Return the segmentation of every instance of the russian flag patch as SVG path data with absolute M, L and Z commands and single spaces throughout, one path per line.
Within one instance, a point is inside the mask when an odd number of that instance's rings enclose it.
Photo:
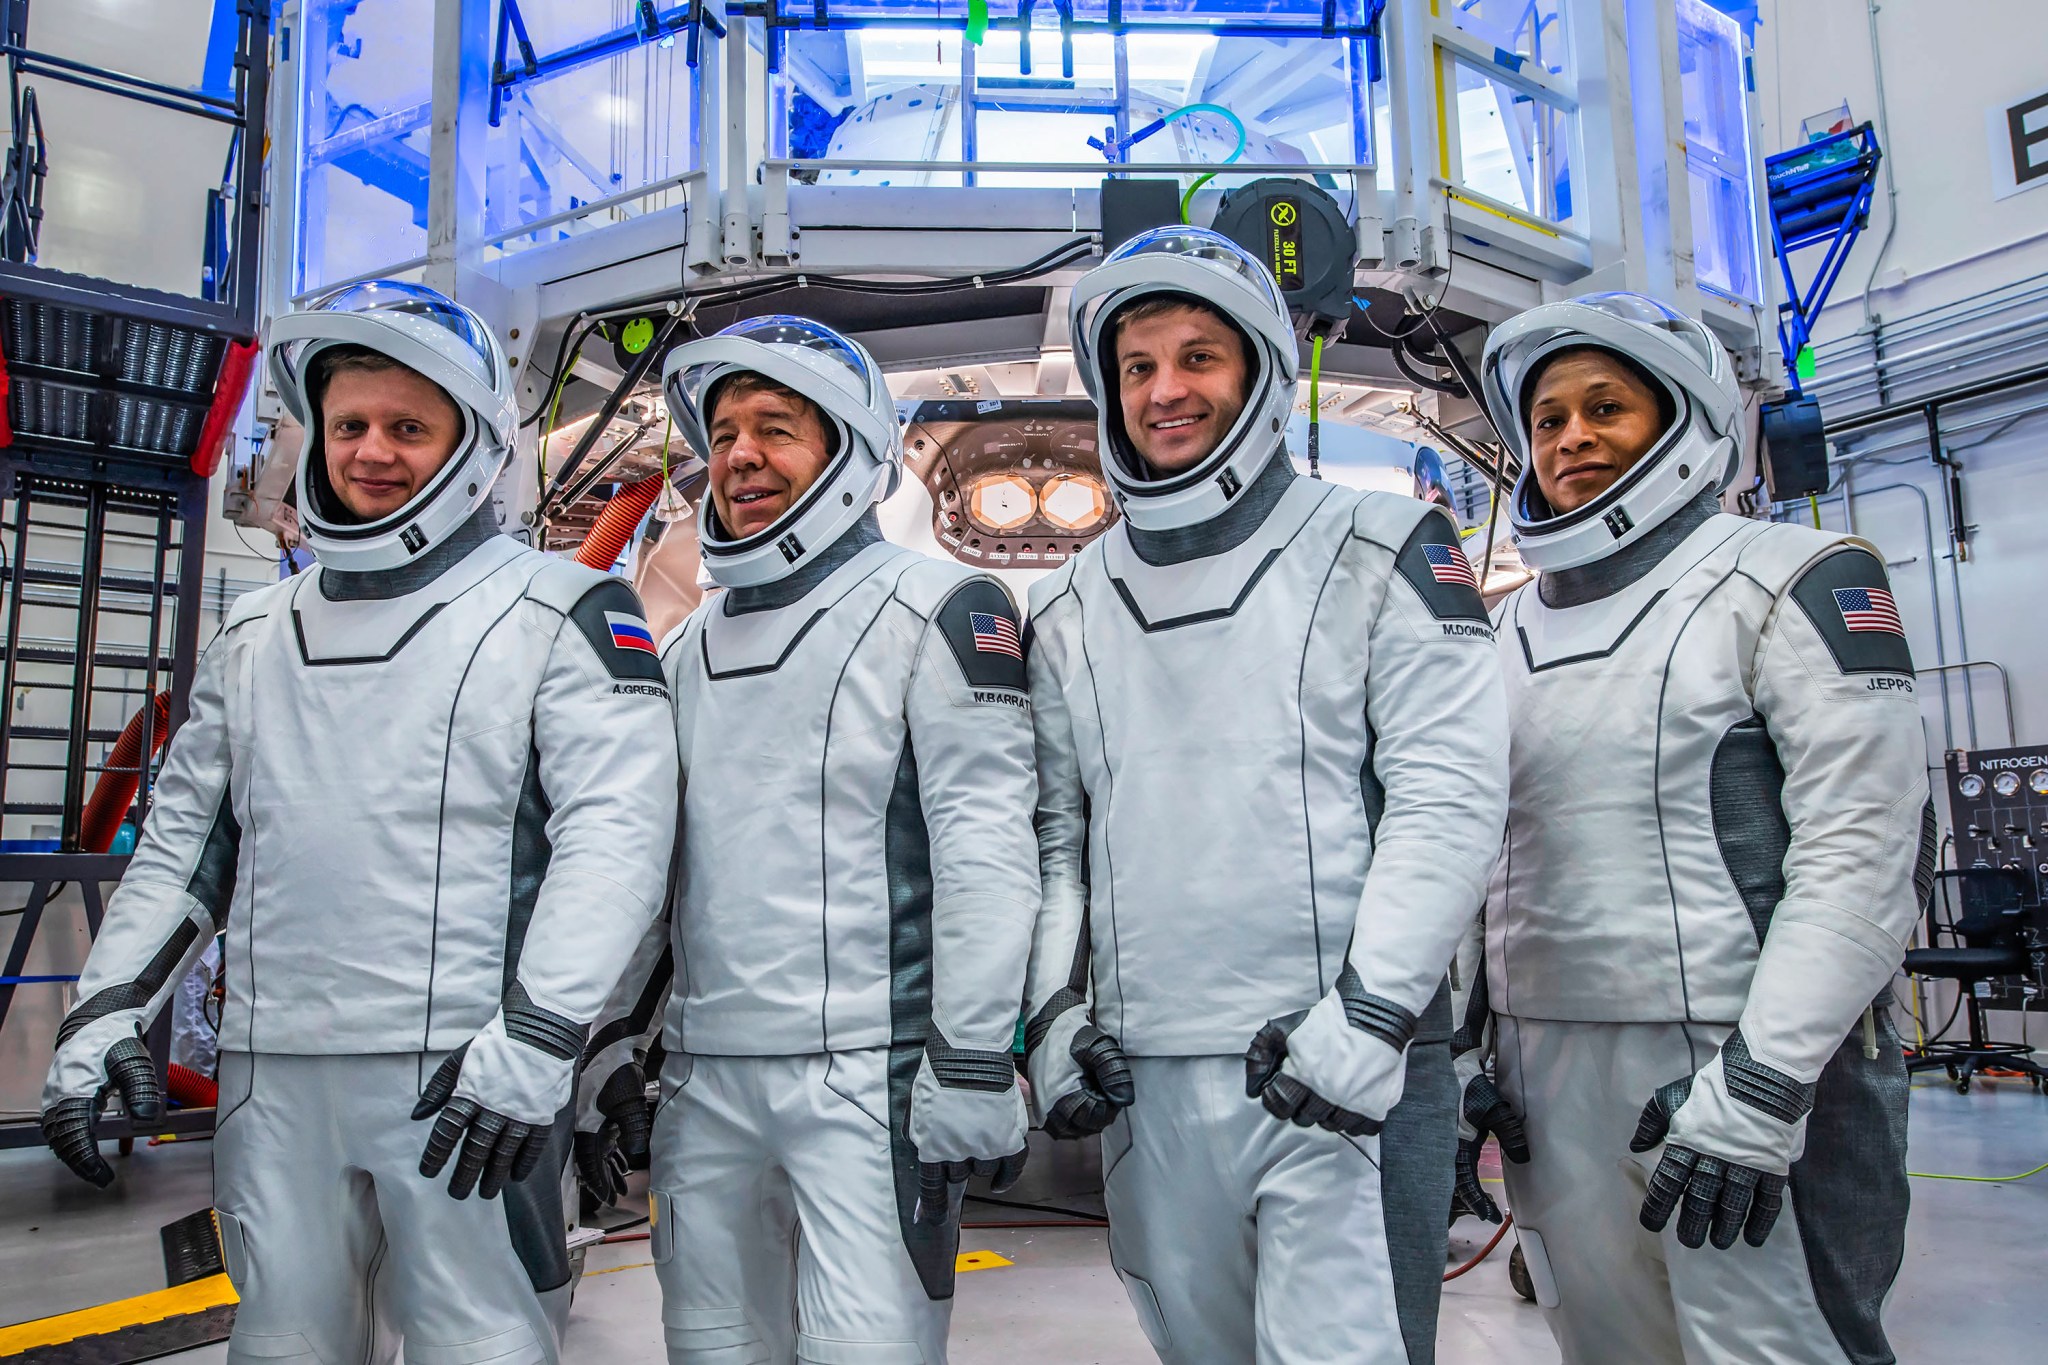
M 648 625 L 644 620 L 628 614 L 608 611 L 604 614 L 613 644 L 619 648 L 643 651 L 650 654 L 656 654 L 656 645 Z

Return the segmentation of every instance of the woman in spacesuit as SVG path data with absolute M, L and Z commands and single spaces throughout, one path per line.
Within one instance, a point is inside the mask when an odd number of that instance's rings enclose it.
M 1704 326 L 1638 294 L 1602 294 L 1534 308 L 1495 330 L 1481 368 L 1493 423 L 1525 465 L 1510 506 L 1515 543 L 1538 576 L 1494 612 L 1512 725 L 1509 827 L 1485 910 L 1487 972 L 1502 1115 L 1525 1121 L 1529 1161 L 1505 1172 L 1531 1279 L 1568 1362 L 1891 1362 L 1879 1310 L 1903 1254 L 1906 1075 L 1886 1013 L 1890 982 L 1932 875 L 1932 826 L 1911 660 L 1879 555 L 1853 537 L 1722 514 L 1717 495 L 1740 462 L 1744 411 L 1728 357 Z

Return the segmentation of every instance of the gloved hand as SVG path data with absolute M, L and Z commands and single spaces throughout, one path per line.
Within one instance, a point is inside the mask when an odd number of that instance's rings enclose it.
M 1031 1082 L 1032 1101 L 1046 1134 L 1056 1140 L 1076 1139 L 1103 1132 L 1121 1110 L 1134 1102 L 1135 1094 L 1128 1062 L 1116 1039 L 1091 1024 L 1084 1009 L 1077 1007 L 1058 1017 L 1040 1040 L 1027 1050 L 1026 1069 Z
M 109 1093 L 117 1090 L 132 1123 L 154 1124 L 163 1114 L 163 1098 L 154 1063 L 132 1024 L 111 1018 L 97 1021 L 108 1026 L 97 1030 L 90 1024 L 59 1045 L 40 1121 L 46 1143 L 75 1174 L 102 1189 L 112 1185 L 115 1173 L 99 1152 L 94 1130 L 102 1104 Z
M 1405 1051 L 1418 1023 L 1415 1015 L 1398 1004 L 1366 993 L 1356 971 L 1347 964 L 1330 993 L 1308 1010 L 1269 1021 L 1255 1036 L 1246 1056 L 1248 1096 L 1259 1098 L 1271 1114 L 1304 1127 L 1314 1125 L 1352 1137 L 1378 1134 L 1388 1112 L 1399 1101 L 1405 1082 Z
M 506 1183 L 520 1181 L 531 1173 L 545 1149 L 556 1115 L 568 1102 L 586 1029 L 527 1002 L 517 986 L 503 1009 L 472 1041 L 450 1055 L 431 1077 L 411 1115 L 417 1121 L 439 1112 L 420 1163 L 421 1175 L 436 1177 L 459 1145 L 461 1149 L 448 1185 L 450 1196 L 462 1200 L 475 1188 L 486 1199 L 495 1197 Z
M 997 1193 L 1010 1188 L 1022 1174 L 1027 1159 L 1025 1110 L 1010 1052 L 958 1049 L 936 1034 L 927 1045 L 912 1090 L 908 1129 L 919 1160 L 920 1195 L 913 1219 L 923 1223 L 942 1223 L 951 1218 L 957 1189 L 973 1176 L 990 1175 Z
M 1531 1159 L 1523 1119 L 1501 1094 L 1491 1079 L 1481 1072 L 1470 1076 L 1465 1083 L 1461 1104 L 1454 1190 L 1455 1203 L 1484 1221 L 1499 1224 L 1502 1220 L 1500 1209 L 1482 1185 L 1477 1172 L 1478 1156 L 1489 1134 L 1497 1140 L 1504 1157 L 1523 1165 Z
M 1739 1029 L 1700 1073 L 1663 1085 L 1645 1106 L 1629 1150 L 1641 1154 L 1664 1142 L 1665 1151 L 1651 1178 L 1639 1221 L 1649 1230 L 1661 1232 L 1675 1209 L 1679 1210 L 1678 1240 L 1695 1249 L 1710 1239 L 1717 1250 L 1732 1247 L 1739 1233 L 1750 1246 L 1762 1247 L 1781 1212 L 1790 1165 L 1802 1152 L 1806 1116 L 1812 1108 L 1814 1087 L 1752 1057 Z
M 631 1040 L 626 1040 L 623 1060 L 605 1057 L 586 1069 L 580 1081 L 574 1155 L 578 1179 L 585 1192 L 600 1205 L 613 1204 L 627 1192 L 627 1174 L 635 1160 L 647 1157 L 651 1136 L 651 1114 L 645 1097 L 646 1077 L 643 1067 L 632 1055 Z

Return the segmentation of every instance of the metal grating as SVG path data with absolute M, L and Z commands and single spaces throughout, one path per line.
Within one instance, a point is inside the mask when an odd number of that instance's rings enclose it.
M 44 435 L 80 442 L 89 440 L 91 393 L 85 389 L 16 375 L 10 387 L 9 420 L 17 434 Z
M 199 410 L 126 395 L 115 395 L 112 400 L 113 418 L 110 436 L 111 444 L 117 447 L 169 455 L 188 456 L 196 440 L 203 414 Z
M 4 328 L 7 360 L 89 375 L 94 373 L 102 320 L 100 316 L 50 304 L 9 297 L 4 302 Z
M 154 322 L 114 319 L 115 352 L 119 358 L 118 377 L 125 381 L 197 395 L 209 393 L 226 345 L 221 337 Z
M 31 448 L 98 451 L 171 460 L 188 458 L 196 445 L 227 348 L 224 336 L 165 322 L 124 317 L 9 296 L 0 302 L 0 336 L 5 342 L 4 362 L 11 380 L 7 413 L 15 434 Z

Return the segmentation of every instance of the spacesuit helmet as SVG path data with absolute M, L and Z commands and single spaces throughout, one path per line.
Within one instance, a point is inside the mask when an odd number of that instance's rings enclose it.
M 904 456 L 899 418 L 879 366 L 865 348 L 822 323 L 796 316 L 772 315 L 741 321 L 715 334 L 680 345 L 666 358 L 663 395 L 677 427 L 698 457 L 710 463 L 712 408 L 722 382 L 741 373 L 755 374 L 806 399 L 822 413 L 831 447 L 826 468 L 792 505 L 767 528 L 735 539 L 720 522 L 713 495 L 704 497 L 700 535 L 704 566 L 715 581 L 728 588 L 763 585 L 791 574 L 837 540 L 875 504 L 893 493 L 901 479 Z
M 1294 404 L 1299 365 L 1297 343 L 1280 289 L 1267 267 L 1230 239 L 1200 226 L 1166 226 L 1141 233 L 1111 252 L 1073 286 L 1070 313 L 1072 347 L 1083 382 L 1098 409 L 1104 473 L 1123 513 L 1138 529 L 1163 530 L 1196 524 L 1221 513 L 1282 449 L 1281 433 Z M 1160 476 L 1141 459 L 1123 423 L 1115 341 L 1118 317 L 1134 304 L 1161 296 L 1178 297 L 1221 313 L 1245 340 L 1251 382 L 1242 411 L 1211 453 L 1188 469 Z
M 296 474 L 298 515 L 303 539 L 323 564 L 346 571 L 382 570 L 408 564 L 445 539 L 482 505 L 510 457 L 519 427 L 512 372 L 498 339 L 474 312 L 426 286 L 391 280 L 345 284 L 270 322 L 266 338 L 270 374 L 288 410 L 306 429 L 306 441 Z M 323 389 L 322 354 L 338 347 L 362 348 L 393 360 L 437 385 L 456 406 L 464 427 L 453 452 L 433 477 L 401 508 L 367 521 L 348 510 L 329 480 L 317 394 Z
M 1720 492 L 1734 475 L 1743 454 L 1742 399 L 1728 354 L 1704 325 L 1645 295 L 1610 291 L 1537 306 L 1503 323 L 1489 338 L 1481 364 L 1481 388 L 1495 428 L 1523 465 L 1509 508 L 1511 533 L 1524 562 L 1538 571 L 1565 569 L 1596 561 L 1636 541 L 1705 491 Z M 1527 413 L 1534 383 L 1552 356 L 1586 347 L 1613 353 L 1652 383 L 1673 416 L 1656 442 L 1605 491 L 1570 513 L 1556 514 L 1538 487 Z

